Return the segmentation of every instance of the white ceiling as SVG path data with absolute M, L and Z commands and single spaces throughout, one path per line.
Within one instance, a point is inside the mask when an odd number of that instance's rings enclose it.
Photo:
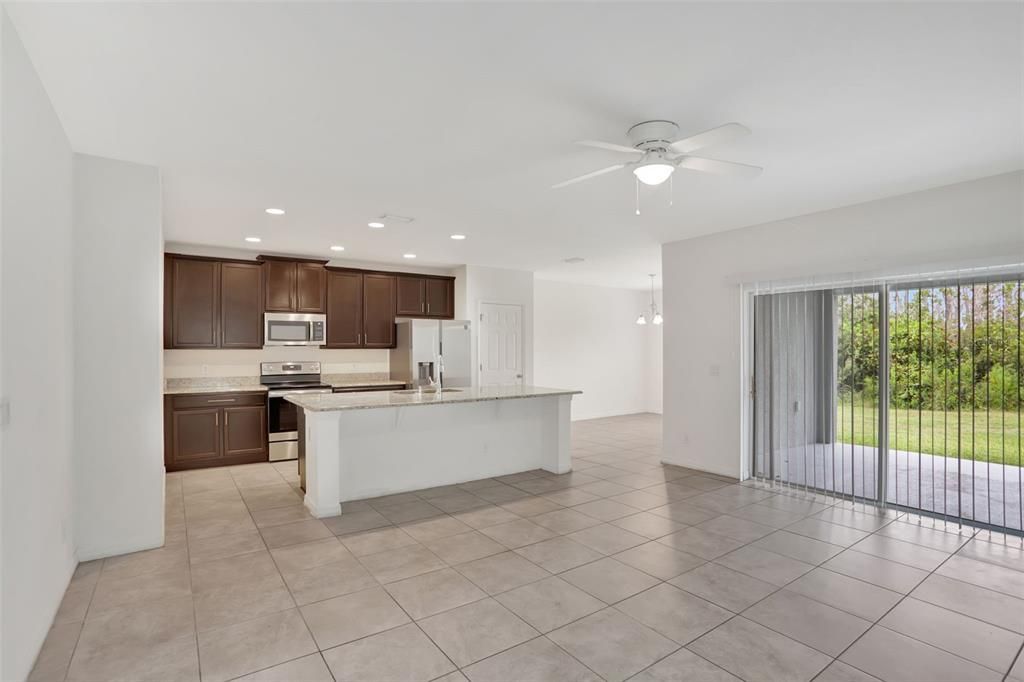
M 253 250 L 331 256 L 328 246 L 341 243 L 354 259 L 402 263 L 401 253 L 416 252 L 422 265 L 473 264 L 534 270 L 544 277 L 645 288 L 648 272 L 660 272 L 660 243 L 1012 170 L 1024 166 L 1022 91 L 1022 4 L 563 3 L 284 4 L 220 3 L 5 4 L 38 70 L 76 151 L 160 165 L 164 177 L 166 239 L 246 249 L 246 234 L 264 238 Z M 670 118 L 689 134 L 733 120 L 749 126 L 752 136 L 708 151 L 706 155 L 765 166 L 764 175 L 752 181 L 678 171 L 670 207 L 667 188 L 641 188 L 642 216 L 633 215 L 634 183 L 626 171 L 553 192 L 550 184 L 619 161 L 615 153 L 577 147 L 571 141 L 591 137 L 622 143 L 629 125 L 650 118 Z M 384 212 L 416 217 L 410 225 L 370 231 L 365 222 Z M 288 210 L 280 219 L 262 213 L 270 205 Z M 586 257 L 582 265 L 561 263 L 570 256 Z M 470 235 L 463 243 L 447 239 L 454 232 Z

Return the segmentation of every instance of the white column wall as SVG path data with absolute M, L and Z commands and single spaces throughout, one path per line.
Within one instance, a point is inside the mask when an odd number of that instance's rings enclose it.
M 74 567 L 72 456 L 73 409 L 72 220 L 72 151 L 61 125 L 10 20 L 0 6 L 0 175 L 2 179 L 0 206 L 0 391 L 9 408 L 9 423 L 0 427 L 0 552 L 0 680 L 21 680 L 27 676 L 53 619 Z
M 664 245 L 662 250 L 665 300 L 664 405 L 664 461 L 736 477 L 747 450 L 741 442 L 741 406 L 745 406 L 741 375 L 741 283 L 839 273 L 910 272 L 1024 259 L 1024 172 L 1015 172 Z
M 162 280 L 163 246 L 159 171 L 155 167 L 84 155 L 75 155 L 74 317 L 76 338 L 74 364 L 75 402 L 75 537 L 80 561 L 163 545 L 162 336 Z

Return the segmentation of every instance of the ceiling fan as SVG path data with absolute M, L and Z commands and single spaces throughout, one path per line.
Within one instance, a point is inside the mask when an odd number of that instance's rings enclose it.
M 690 156 L 690 152 L 706 147 L 730 141 L 750 133 L 749 129 L 738 123 L 732 122 L 688 137 L 680 138 L 678 124 L 664 120 L 651 120 L 634 125 L 626 132 L 632 147 L 595 140 L 580 140 L 576 144 L 640 156 L 634 160 L 609 166 L 553 185 L 553 190 L 626 168 L 631 168 L 638 181 L 648 185 L 658 185 L 666 181 L 677 168 L 720 174 L 753 177 L 763 172 L 761 167 L 733 162 Z

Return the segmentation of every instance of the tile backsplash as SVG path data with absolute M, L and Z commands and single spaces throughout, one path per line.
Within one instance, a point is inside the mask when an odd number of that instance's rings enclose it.
M 365 349 L 343 350 L 333 349 L 272 347 L 263 349 L 243 350 L 164 350 L 164 379 L 210 377 L 232 377 L 259 376 L 261 362 L 297 361 L 320 361 L 322 374 L 389 373 L 389 351 Z

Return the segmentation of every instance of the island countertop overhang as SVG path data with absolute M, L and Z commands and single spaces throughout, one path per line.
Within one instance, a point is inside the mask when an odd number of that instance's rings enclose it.
M 526 386 L 493 386 L 489 387 L 448 389 L 443 392 L 428 389 L 411 393 L 400 391 L 391 391 L 367 393 L 303 394 L 287 395 L 285 399 L 310 412 L 322 412 L 399 407 L 441 405 L 515 399 L 522 399 L 581 394 L 581 390 Z

